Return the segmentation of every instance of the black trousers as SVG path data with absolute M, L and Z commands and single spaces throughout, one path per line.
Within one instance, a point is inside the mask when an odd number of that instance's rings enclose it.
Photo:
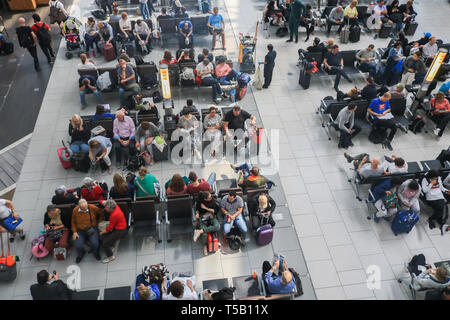
M 334 25 L 339 25 L 338 31 L 336 32 L 340 33 L 340 32 L 344 25 L 345 24 L 341 22 L 340 24 L 333 22 L 329 20 L 327 22 L 327 34 L 329 34 L 331 30 L 331 27 Z
M 267 87 L 271 84 L 273 72 L 273 66 L 272 68 L 266 67 L 264 67 L 264 86 Z
M 49 44 L 45 44 L 41 42 L 39 42 L 39 44 L 44 54 L 49 62 L 51 61 L 51 58 L 55 58 L 55 55 L 53 47 L 51 41 Z
M 30 46 L 32 47 L 27 47 L 27 49 L 32 57 L 34 61 L 34 67 L 36 71 L 38 70 L 40 66 L 37 54 L 37 47 L 35 46 Z
M 418 254 L 420 255 L 415 255 L 409 263 L 408 267 L 410 272 L 415 274 L 417 277 L 420 273 L 421 275 L 421 271 L 418 268 L 418 266 L 425 266 L 426 264 L 426 260 L 424 255 L 422 254 Z
M 394 137 L 397 130 L 397 127 L 395 123 L 390 119 L 389 120 L 385 119 L 378 119 L 376 118 L 373 123 L 374 127 L 382 128 L 386 129 L 390 129 L 390 132 L 387 138 L 390 142 L 392 141 Z
M 106 253 L 107 257 L 109 257 L 113 256 L 112 248 L 113 248 L 116 242 L 117 241 L 123 238 L 127 233 L 127 229 L 124 229 L 120 230 L 114 230 L 101 236 L 100 240 L 102 246 Z
M 440 137 L 442 137 L 444 131 L 447 125 L 447 124 L 450 120 L 450 113 L 443 113 L 445 114 L 434 115 L 430 118 L 437 124 L 437 126 L 440 130 L 439 134 L 437 135 Z
M 431 221 L 435 220 L 438 224 L 442 224 L 442 219 L 444 215 L 444 211 L 445 207 L 446 204 L 444 199 L 438 199 L 440 200 L 435 200 L 431 201 L 427 200 L 426 201 L 427 204 L 432 207 L 433 211 L 433 213 L 431 217 L 428 219 Z
M 351 134 L 348 134 L 347 130 L 340 130 L 340 137 L 338 146 L 345 147 L 349 147 L 345 145 L 348 140 L 348 136 L 350 136 L 350 142 L 355 136 L 361 132 L 361 128 L 359 126 L 355 125 L 354 125 L 352 129 Z
M 261 223 L 262 219 L 260 216 L 256 215 L 253 215 L 251 216 L 253 229 L 256 229 L 261 226 Z M 268 223 L 273 227 L 277 224 L 275 222 L 273 219 L 272 214 L 271 214 L 268 219 Z

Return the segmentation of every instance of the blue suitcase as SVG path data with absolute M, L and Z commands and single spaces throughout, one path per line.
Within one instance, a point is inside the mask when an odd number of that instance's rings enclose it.
M 413 211 L 409 210 L 410 211 L 402 211 L 398 212 L 393 221 L 392 224 L 391 228 L 393 232 L 396 236 L 400 233 L 409 233 L 415 225 L 419 220 L 419 216 L 415 213 Z

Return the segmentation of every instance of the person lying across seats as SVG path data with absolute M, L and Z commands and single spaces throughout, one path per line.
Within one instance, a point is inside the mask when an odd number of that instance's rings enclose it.
M 230 164 L 231 167 L 236 173 L 239 172 L 238 184 L 244 191 L 248 188 L 258 188 L 267 186 L 268 190 L 275 184 L 269 180 L 261 174 L 259 168 L 254 166 L 250 166 L 248 163 L 244 163 L 243 165 L 237 166 Z
M 276 223 L 273 218 L 273 213 L 276 207 L 276 204 L 273 198 L 265 192 L 262 192 L 257 195 L 253 197 L 251 201 L 248 203 L 248 207 L 249 211 L 252 221 L 252 226 L 255 230 L 262 225 L 267 223 L 274 227 Z
M 373 158 L 371 159 L 369 155 L 365 153 L 360 154 L 355 156 L 351 156 L 344 152 L 344 156 L 349 163 L 353 162 L 354 167 L 361 177 L 365 179 L 372 177 L 380 176 L 384 173 L 384 169 L 380 162 L 378 158 Z
M 217 215 L 219 211 L 219 207 L 209 191 L 201 191 L 199 194 L 197 203 L 196 208 L 196 227 L 194 231 L 194 242 L 196 242 L 200 237 L 203 245 L 203 252 L 205 256 L 208 255 L 208 233 L 218 232 L 220 229 L 220 225 L 218 220 Z
M 368 112 L 374 117 L 373 128 L 381 128 L 385 130 L 390 130 L 390 132 L 386 139 L 385 139 L 383 143 L 391 152 L 393 149 L 391 143 L 394 137 L 397 130 L 397 126 L 393 121 L 393 116 L 391 112 L 390 102 L 388 101 L 391 99 L 391 95 L 388 91 L 380 97 L 378 97 L 372 100 L 368 108 Z

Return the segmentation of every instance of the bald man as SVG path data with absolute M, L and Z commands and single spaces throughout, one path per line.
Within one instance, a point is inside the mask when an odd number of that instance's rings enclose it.
M 357 171 L 362 178 L 366 179 L 372 177 L 381 176 L 384 172 L 384 167 L 380 165 L 382 164 L 378 158 L 374 158 L 370 159 L 370 155 L 365 153 L 354 156 L 350 156 L 346 153 L 344 153 L 344 157 L 346 158 L 349 163 L 353 161 L 354 166 Z
M 289 293 L 293 292 L 296 285 L 295 280 L 291 272 L 287 267 L 286 260 L 282 259 L 282 264 L 280 267 L 280 259 L 274 262 L 272 267 L 268 261 L 264 261 L 263 266 L 263 270 L 264 284 L 267 289 L 268 293 L 273 294 L 280 294 Z M 276 270 L 279 270 L 278 274 L 274 274 Z
M 38 42 L 37 35 L 33 32 L 31 27 L 26 26 L 26 20 L 21 16 L 18 20 L 19 25 L 16 29 L 17 38 L 18 38 L 20 46 L 27 49 L 30 53 L 33 58 L 34 62 L 34 67 L 36 71 L 40 71 L 40 66 L 37 54 L 37 48 L 36 46 Z

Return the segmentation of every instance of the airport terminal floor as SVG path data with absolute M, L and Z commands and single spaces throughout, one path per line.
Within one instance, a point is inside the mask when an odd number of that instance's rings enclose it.
M 294 300 L 392 300 L 424 299 L 399 280 L 410 281 L 411 277 L 405 266 L 415 255 L 423 254 L 428 264 L 448 262 L 450 258 L 450 233 L 437 227 L 430 230 L 428 220 L 432 213 L 431 207 L 420 202 L 419 220 L 410 232 L 395 235 L 391 227 L 394 218 L 373 220 L 373 208 L 366 201 L 370 185 L 360 185 L 361 201 L 357 199 L 353 167 L 344 156 L 344 151 L 352 156 L 367 152 L 371 159 L 397 156 L 409 163 L 418 162 L 424 173 L 430 169 L 420 161 L 435 159 L 450 146 L 450 136 L 447 129 L 438 140 L 433 131 L 431 120 L 418 134 L 398 130 L 392 142 L 392 151 L 368 140 L 370 130 L 362 130 L 348 149 L 338 148 L 338 137 L 331 127 L 331 140 L 317 112 L 323 98 L 329 96 L 336 97 L 333 77 L 325 73 L 313 74 L 308 90 L 299 85 L 298 50 L 311 46 L 315 36 L 324 42 L 333 37 L 340 51 L 365 49 L 372 43 L 376 50 L 387 47 L 391 37 L 376 39 L 363 28 L 358 42 L 341 43 L 334 27 L 327 38 L 325 27 L 317 26 L 307 42 L 305 28 L 300 25 L 298 42 L 285 42 L 289 38 L 276 36 L 277 26 L 261 23 L 266 0 L 212 0 L 212 7 L 217 6 L 225 22 L 226 49 L 216 42 L 215 56 L 224 55 L 233 62 L 234 69 L 239 70 L 240 34 L 254 36 L 257 29 L 254 64 L 265 60 L 269 43 L 277 53 L 270 86 L 261 90 L 255 88 L 256 73 L 251 73 L 246 95 L 238 103 L 242 109 L 255 116 L 256 126 L 263 128 L 263 141 L 259 157 L 237 161 L 228 158 L 204 163 L 174 163 L 169 159 L 147 167 L 162 186 L 176 174 L 187 177 L 192 170 L 204 180 L 214 171 L 217 181 L 239 177 L 230 164 L 249 163 L 260 168 L 260 173 L 276 184 L 268 192 L 275 202 L 273 237 L 269 244 L 259 245 L 250 230 L 244 236 L 246 244 L 236 251 L 230 249 L 223 235 L 219 236 L 221 244 L 219 251 L 205 255 L 201 241 L 193 242 L 193 232 L 176 235 L 168 242 L 163 219 L 161 243 L 152 236 L 141 237 L 133 235 L 133 225 L 114 251 L 115 260 L 106 264 L 87 253 L 77 265 L 75 246 L 62 262 L 50 255 L 41 259 L 32 258 L 32 242 L 44 228 L 44 215 L 58 186 L 81 187 L 86 176 L 113 187 L 113 177 L 117 172 L 126 176 L 129 171 L 118 167 L 112 154 L 112 172 L 91 169 L 86 173 L 63 168 L 57 153 L 62 140 L 67 141 L 69 121 L 74 114 L 89 116 L 95 113 L 97 103 L 95 95 L 87 95 L 87 107 L 81 108 L 77 69 L 80 61 L 76 54 L 70 61 L 65 57 L 66 41 L 59 38 L 56 24 L 50 27 L 55 46 L 59 47 L 12 200 L 16 211 L 24 221 L 20 224 L 26 236 L 25 240 L 16 239 L 11 244 L 12 253 L 21 259 L 16 262 L 17 278 L 10 282 L 0 282 L 0 300 L 31 300 L 30 286 L 36 283 L 36 275 L 40 270 L 56 271 L 63 282 L 73 281 L 74 273 L 79 279 L 77 291 L 96 291 L 101 299 L 106 299 L 109 288 L 130 287 L 128 295 L 134 297 L 136 278 L 146 266 L 164 263 L 169 272 L 188 275 L 193 279 L 196 293 L 202 298 L 209 280 L 226 279 L 218 282 L 227 287 L 236 287 L 235 298 L 245 298 L 243 281 L 256 273 L 255 285 L 260 290 L 252 295 L 263 295 L 264 289 L 261 280 L 264 261 L 272 262 L 274 255 L 281 255 L 289 267 L 298 272 L 304 294 L 290 297 Z M 426 32 L 448 44 L 450 4 L 447 0 L 414 0 L 418 28 L 414 35 L 406 37 L 411 41 L 422 38 Z M 174 115 L 181 111 L 187 99 L 192 99 L 198 110 L 209 108 L 213 103 L 210 89 L 177 86 L 170 88 L 171 98 L 164 101 L 165 108 L 174 105 Z M 154 61 L 157 67 L 166 49 L 174 54 L 179 49 L 177 37 L 173 36 L 164 41 L 164 49 L 154 40 L 152 52 L 144 56 L 144 61 Z M 74 0 L 65 8 L 84 23 L 97 7 L 94 0 Z M 338 89 L 344 93 L 355 87 L 362 89 L 366 84 L 367 73 L 357 72 L 349 74 L 352 83 L 343 78 Z M 211 49 L 211 38 L 209 34 L 193 34 L 196 57 L 205 47 Z M 102 95 L 113 113 L 120 107 L 119 96 L 117 90 Z M 118 0 L 119 9 L 128 12 L 131 20 L 137 20 L 136 5 Z M 30 55 L 26 53 L 22 59 L 28 59 L 29 70 L 18 69 L 23 80 L 35 73 Z M 102 54 L 92 58 L 98 68 L 116 66 L 117 60 L 106 62 Z M 198 14 L 197 1 L 181 1 L 192 18 Z M 215 106 L 219 109 L 229 106 L 232 102 L 224 99 Z M 166 203 L 156 204 L 160 215 L 166 214 Z M 412 103 L 414 94 L 405 90 L 408 108 Z M 163 101 L 155 104 L 163 121 Z M 317 9 L 317 1 L 302 1 L 313 5 L 313 10 Z M 162 7 L 154 3 L 157 16 Z M 3 127 L 9 120 L 2 117 L 0 122 Z M 26 98 L 35 93 L 22 91 Z M 43 62 L 44 56 L 38 47 L 38 54 Z M 438 81 L 435 94 L 443 82 Z M 11 19 L 17 19 L 20 15 L 15 13 Z M 106 254 L 101 250 L 102 261 Z

